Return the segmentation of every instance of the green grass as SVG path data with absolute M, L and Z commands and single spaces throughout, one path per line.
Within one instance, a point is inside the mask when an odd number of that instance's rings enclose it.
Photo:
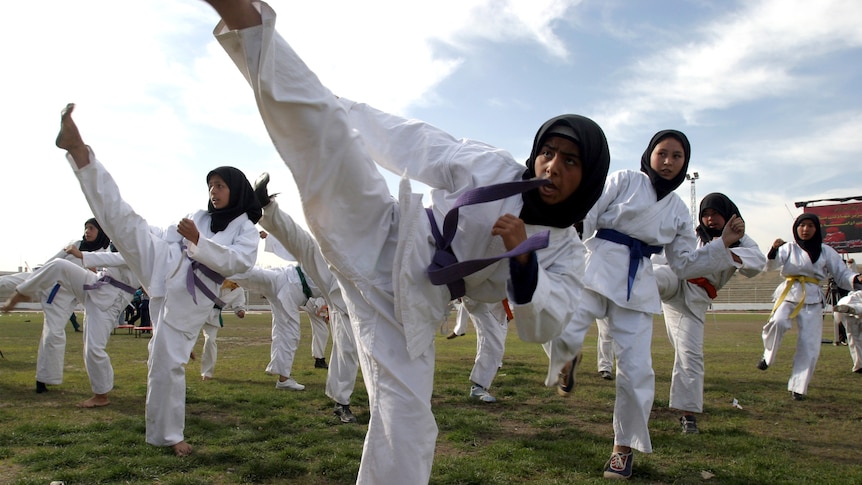
M 0 402 L 0 484 L 43 485 L 55 479 L 71 484 L 234 484 L 247 483 L 346 484 L 355 482 L 368 417 L 367 397 L 360 377 L 352 406 L 360 423 L 342 426 L 332 414 L 332 402 L 324 396 L 325 371 L 314 369 L 310 349 L 310 330 L 303 315 L 303 337 L 292 375 L 307 387 L 304 392 L 276 391 L 273 377 L 263 374 L 269 358 L 270 315 L 251 313 L 242 322 L 229 314 L 219 336 L 219 360 L 214 381 L 199 381 L 199 361 L 188 364 L 186 437 L 196 452 L 183 460 L 144 442 L 147 338 L 136 338 L 120 329 L 108 343 L 116 374 L 110 407 L 84 410 L 73 406 L 91 395 L 83 364 L 81 335 L 68 328 L 64 383 L 41 395 L 34 392 L 36 349 L 41 330 L 41 313 L 16 313 L 0 317 Z M 760 328 L 766 316 L 757 314 L 709 315 L 706 331 L 707 372 L 704 414 L 699 418 L 700 435 L 681 435 L 676 412 L 667 409 L 672 354 L 661 319 L 657 317 L 652 346 L 656 381 L 656 397 L 650 425 L 654 454 L 635 453 L 633 482 L 667 484 L 716 483 L 725 484 L 862 483 L 862 375 L 852 374 L 848 348 L 824 344 L 807 401 L 792 402 L 786 389 L 796 337 L 795 329 L 786 335 L 776 363 L 765 373 L 754 368 L 761 352 Z M 503 367 L 491 389 L 500 402 L 491 405 L 470 401 L 468 377 L 475 355 L 475 333 L 449 341 L 439 335 L 433 406 L 440 430 L 431 484 L 541 484 L 604 483 L 600 473 L 612 447 L 613 383 L 600 379 L 595 368 L 595 330 L 589 332 L 576 390 L 568 400 L 557 396 L 554 389 L 542 387 L 547 361 L 539 345 L 521 342 L 511 328 Z M 827 317 L 823 336 L 831 339 L 831 318 Z M 735 397 L 744 409 L 730 406 Z

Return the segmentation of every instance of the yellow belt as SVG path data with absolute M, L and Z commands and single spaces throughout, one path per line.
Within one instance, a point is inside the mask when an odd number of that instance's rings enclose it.
M 785 288 L 777 300 L 773 307 L 770 317 L 774 314 L 776 310 L 784 301 L 787 295 L 795 282 L 800 282 L 802 289 L 802 297 L 788 318 L 793 318 L 797 316 L 799 312 L 805 303 L 806 295 L 806 283 L 820 284 L 820 280 L 810 277 L 798 275 L 794 275 L 792 276 L 787 276 Z

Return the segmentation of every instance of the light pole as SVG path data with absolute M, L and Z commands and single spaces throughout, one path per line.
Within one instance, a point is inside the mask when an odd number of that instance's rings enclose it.
M 691 181 L 691 199 L 690 203 L 691 215 L 693 227 L 698 227 L 698 215 L 696 193 L 696 188 L 695 183 L 699 178 L 698 172 L 694 172 L 690 174 L 686 174 L 686 179 Z

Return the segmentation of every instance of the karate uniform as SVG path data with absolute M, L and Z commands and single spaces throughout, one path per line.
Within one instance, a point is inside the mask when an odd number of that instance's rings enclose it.
M 458 316 L 459 320 L 463 318 L 472 322 L 477 334 L 477 345 L 476 356 L 470 376 L 470 381 L 487 389 L 489 389 L 502 363 L 508 326 L 506 315 L 502 302 L 494 303 L 477 302 L 465 296 L 459 304 Z M 456 331 L 461 335 L 466 329 L 465 323 L 461 332 Z
M 65 328 L 70 317 L 78 303 L 73 292 L 62 284 L 55 292 L 53 284 L 37 293 L 29 295 L 32 300 L 40 302 L 43 312 L 43 327 L 37 353 L 36 380 L 45 384 L 54 385 L 62 384 L 63 378 L 66 337 Z M 31 273 L 19 273 L 3 277 L 1 288 L 5 291 L 14 289 L 41 271 L 40 268 Z M 68 261 L 82 267 L 81 260 L 61 250 L 46 262 L 46 265 L 52 261 L 59 259 Z M 69 242 L 66 247 L 70 245 L 79 246 L 82 240 Z
M 293 219 L 279 208 L 276 200 L 272 200 L 264 209 L 264 213 L 259 223 L 278 244 L 271 244 L 274 253 L 281 255 L 290 255 L 297 260 L 308 278 L 320 289 L 329 309 L 332 342 L 325 394 L 339 404 L 349 405 L 353 393 L 360 364 L 354 331 L 339 284 L 320 251 L 318 244 L 306 230 L 297 225 Z
M 433 338 L 453 299 L 447 287 L 432 285 L 426 272 L 435 250 L 429 221 L 419 195 L 411 192 L 408 177 L 431 187 L 434 215 L 438 227 L 460 192 L 480 186 L 520 180 L 525 168 L 506 152 L 475 141 L 457 139 L 429 125 L 392 116 L 333 96 L 274 30 L 275 12 L 262 2 L 263 25 L 232 32 L 221 24 L 215 28 L 216 37 L 252 85 L 261 115 L 276 148 L 294 176 L 309 227 L 340 285 L 357 338 L 371 413 L 357 483 L 380 484 L 419 484 L 429 482 L 437 430 L 431 407 L 434 367 Z M 522 339 L 543 343 L 558 334 L 571 313 L 571 303 L 578 300 L 583 250 L 574 228 L 550 229 L 550 246 L 535 253 L 539 262 L 538 283 L 532 302 L 512 306 Z M 460 228 L 452 246 L 459 261 L 506 253 L 501 238 L 490 235 L 493 224 L 503 213 L 519 214 L 523 204 L 520 195 L 460 209 Z M 466 294 L 479 302 L 499 302 L 507 296 L 508 261 L 501 261 L 465 278 Z M 398 201 L 393 199 L 374 162 L 403 177 Z M 528 235 L 548 228 L 527 226 Z
M 171 446 L 184 441 L 186 379 L 185 368 L 197 337 L 213 307 L 213 301 L 195 286 L 190 292 L 186 284 L 188 275 L 196 275 L 212 295 L 217 295 L 220 285 L 198 270 L 192 269 L 192 261 L 198 261 L 224 277 L 248 270 L 256 261 L 259 233 L 246 214 L 241 214 L 230 222 L 225 229 L 215 233 L 210 229 L 211 216 L 204 210 L 186 216 L 193 220 L 201 236 L 197 244 L 182 238 L 175 224 L 163 229 L 151 226 L 124 201 L 113 178 L 90 151 L 90 163 L 79 170 L 70 156 L 66 154 L 94 215 L 150 296 L 150 309 L 154 324 L 153 335 L 149 343 L 148 374 L 146 404 L 146 442 L 156 446 Z
M 59 258 L 51 260 L 17 287 L 16 291 L 31 298 L 48 293 L 58 284 L 68 292 L 73 301 L 81 301 L 85 307 L 84 330 L 84 361 L 94 394 L 107 394 L 113 387 L 113 371 L 110 358 L 105 350 L 109 336 L 117 324 L 119 316 L 131 300 L 133 294 L 115 286 L 107 284 L 99 286 L 96 282 L 101 278 L 110 276 L 124 285 L 134 288 L 137 282 L 119 254 L 104 252 L 83 252 L 83 264 L 90 268 L 101 268 L 99 272 L 95 273 L 69 260 Z M 63 319 L 63 327 L 68 319 L 69 312 Z M 88 291 L 84 286 L 98 286 Z M 62 353 L 59 365 L 62 369 Z M 59 320 L 60 316 L 56 315 L 52 318 Z
M 268 374 L 289 377 L 300 339 L 300 318 L 299 309 L 308 299 L 304 294 L 300 278 L 294 264 L 279 268 L 265 269 L 256 266 L 248 271 L 231 277 L 232 280 L 249 290 L 260 292 L 270 304 L 272 315 L 272 330 L 271 359 L 265 370 Z M 309 283 L 313 295 L 319 295 L 319 289 Z
M 325 351 L 329 337 L 328 310 L 323 309 L 327 302 L 321 297 L 316 298 L 309 298 L 306 303 L 299 308 L 306 312 L 309 318 L 312 331 L 312 357 L 316 359 L 325 358 Z
M 201 377 L 213 378 L 218 353 L 217 340 L 218 330 L 222 327 L 221 318 L 221 314 L 223 310 L 232 311 L 237 314 L 246 310 L 246 301 L 245 292 L 241 287 L 231 288 L 221 287 L 219 291 L 219 299 L 226 305 L 221 308 L 214 307 L 201 330 L 204 336 L 203 349 L 201 359 Z
M 597 331 L 597 371 L 601 372 L 605 371 L 613 373 L 614 369 L 615 356 L 613 346 L 613 339 L 610 334 L 607 318 L 596 319 Z
M 559 370 L 581 351 L 585 334 L 595 320 L 606 316 L 617 361 L 616 395 L 613 423 L 615 435 L 614 445 L 632 447 L 642 452 L 652 452 L 648 421 L 654 397 L 654 373 L 652 367 L 650 346 L 654 315 L 661 311 L 661 304 L 652 265 L 647 258 L 640 258 L 629 298 L 627 294 L 627 285 L 630 251 L 627 246 L 593 236 L 584 242 L 588 251 L 584 275 L 586 290 L 577 305 L 577 311 L 561 335 L 543 346 L 550 359 L 545 385 L 555 386 Z M 584 235 L 592 235 L 597 229 L 613 229 L 652 246 L 663 247 L 670 267 L 682 278 L 690 278 L 732 267 L 733 261 L 721 240 L 714 241 L 696 251 L 697 245 L 688 209 L 678 196 L 672 192 L 657 202 L 656 191 L 645 173 L 628 170 L 614 172 L 608 176 L 602 195 L 584 220 Z
M 853 372 L 862 372 L 862 291 L 851 291 L 847 296 L 840 298 L 836 305 L 848 305 L 854 309 L 855 313 L 851 314 L 847 313 L 833 312 L 834 319 L 843 323 L 847 332 L 847 341 L 853 364 Z
M 669 408 L 701 414 L 703 407 L 704 363 L 703 345 L 705 318 L 712 301 L 705 288 L 677 277 L 661 255 L 653 258 L 654 268 L 662 302 L 662 306 L 668 337 L 675 352 L 675 358 L 671 381 Z M 734 267 L 702 276 L 718 291 L 726 284 L 737 270 L 746 277 L 753 277 L 764 271 L 766 264 L 766 257 L 752 239 L 746 235 L 740 241 L 740 246 L 728 250 L 740 258 L 741 263 L 734 263 Z M 703 247 L 703 242 L 698 238 L 698 247 Z
M 114 252 L 83 252 L 83 265 L 88 268 L 102 268 L 93 276 L 92 272 L 85 270 L 88 280 L 93 279 L 88 285 L 97 287 L 90 289 L 84 289 L 84 296 L 83 300 L 85 308 L 84 329 L 84 358 L 93 394 L 105 394 L 113 389 L 114 375 L 110 357 L 105 349 L 111 333 L 116 326 L 127 305 L 131 302 L 135 291 L 140 284 L 121 255 Z M 125 288 L 106 283 L 98 284 L 99 280 L 108 276 Z M 77 282 L 69 285 L 77 291 Z
M 808 254 L 795 242 L 788 242 L 779 247 L 775 259 L 767 259 L 767 270 L 780 270 L 780 275 L 788 279 L 778 285 L 773 295 L 774 301 L 780 302 L 763 328 L 762 335 L 764 346 L 763 358 L 769 367 L 773 364 L 784 335 L 791 327 L 792 323 L 790 316 L 799 303 L 802 303 L 799 313 L 795 318 L 799 333 L 793 361 L 792 373 L 788 383 L 788 390 L 805 396 L 819 356 L 822 338 L 824 296 L 820 284 L 831 275 L 839 287 L 852 290 L 856 273 L 849 270 L 839 254 L 828 245 L 822 244 L 820 257 L 813 264 Z M 794 281 L 790 278 L 796 276 L 810 278 L 807 282 Z M 781 297 L 787 285 L 792 285 L 782 301 Z

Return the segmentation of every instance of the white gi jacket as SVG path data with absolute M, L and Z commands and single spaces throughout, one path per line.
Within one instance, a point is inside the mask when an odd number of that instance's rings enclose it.
M 122 300 L 121 309 L 130 303 L 134 295 L 134 291 L 140 284 L 137 278 L 132 271 L 121 254 L 116 252 L 82 252 L 82 263 L 87 268 L 98 268 L 97 279 L 108 276 L 127 285 L 133 289 L 131 293 L 109 284 L 105 284 L 97 290 L 90 290 L 86 293 L 91 302 L 103 311 L 107 311 L 117 300 Z
M 724 287 L 738 270 L 742 275 L 750 278 L 756 276 L 765 270 L 767 259 L 755 241 L 746 234 L 740 240 L 740 245 L 728 250 L 739 257 L 742 262 L 738 263 L 734 262 L 734 267 L 700 276 L 708 280 L 717 291 Z M 712 301 L 705 289 L 695 284 L 683 280 L 682 284 L 686 287 L 685 300 L 690 309 L 692 304 L 696 303 L 709 305 Z M 667 265 L 667 261 L 663 254 L 659 254 L 652 257 L 653 265 Z M 676 293 L 677 285 L 671 285 L 668 290 Z M 661 294 L 662 300 L 666 300 L 674 295 Z M 705 245 L 701 239 L 697 238 L 699 248 Z
M 818 283 L 804 283 L 804 304 L 823 303 L 824 296 L 819 283 L 827 279 L 831 275 L 839 287 L 853 291 L 856 273 L 850 270 L 836 251 L 826 244 L 822 244 L 821 254 L 816 263 L 812 263 L 808 254 L 794 241 L 790 241 L 779 247 L 775 259 L 767 260 L 767 270 L 775 270 L 780 268 L 780 273 L 782 277 L 801 276 L 814 278 Z M 784 300 L 797 303 L 802 300 L 803 286 L 799 281 L 794 281 Z M 773 300 L 777 302 L 788 283 L 786 279 L 778 285 L 773 295 Z
M 144 264 L 132 265 L 138 278 L 151 298 L 164 297 L 163 322 L 182 332 L 195 336 L 213 308 L 213 302 L 196 287 L 194 296 L 186 289 L 186 277 L 193 258 L 226 278 L 247 270 L 253 266 L 256 259 L 259 236 L 258 231 L 246 214 L 242 214 L 231 221 L 224 230 L 214 233 L 210 228 L 211 215 L 202 210 L 187 216 L 193 220 L 200 234 L 198 245 L 186 240 L 178 233 L 176 223 L 164 229 L 150 226 L 150 233 L 153 238 L 162 240 L 163 244 L 153 244 L 155 255 L 151 267 Z M 79 170 L 70 155 L 66 155 L 92 208 L 101 210 L 125 204 L 114 181 L 109 173 L 90 150 L 90 163 Z M 196 270 L 199 277 L 214 295 L 218 295 L 220 285 Z M 120 251 L 129 250 L 120 237 L 113 241 Z M 125 230 L 118 227 L 117 232 Z
M 630 250 L 627 246 L 595 237 L 594 233 L 601 228 L 613 229 L 652 246 L 663 246 L 667 264 L 682 280 L 734 268 L 734 263 L 721 240 L 715 240 L 705 246 L 704 253 L 694 251 L 698 246 L 687 207 L 675 193 L 670 193 L 658 202 L 655 190 L 646 174 L 629 170 L 620 170 L 609 175 L 602 194 L 585 219 L 583 232 L 587 251 L 584 285 L 624 308 L 656 314 L 661 313 L 661 302 L 651 264 L 644 259 L 639 264 L 629 299 L 627 301 L 627 282 Z
M 399 196 L 400 221 L 399 240 L 392 272 L 397 316 L 404 325 L 410 356 L 420 355 L 433 340 L 438 323 L 448 315 L 448 305 L 451 297 L 447 286 L 433 286 L 427 275 L 427 269 L 434 255 L 435 247 L 429 221 L 419 195 L 411 192 L 409 178 L 431 186 L 432 207 L 437 225 L 442 230 L 444 217 L 460 195 L 473 188 L 520 180 L 525 168 L 507 152 L 473 140 L 457 139 L 431 125 L 399 117 L 341 98 L 347 106 L 351 125 L 358 130 L 374 160 L 384 168 L 403 176 Z M 526 225 L 527 236 L 546 230 L 551 231 L 548 248 L 536 251 L 538 263 L 538 283 L 530 303 L 515 305 L 513 296 L 508 294 L 520 338 L 526 341 L 545 342 L 559 334 L 571 317 L 573 304 L 578 300 L 582 287 L 581 278 L 584 261 L 584 248 L 574 228 L 560 228 Z M 490 233 L 494 224 L 503 214 L 519 215 L 523 204 L 521 195 L 504 199 L 460 208 L 458 230 L 451 247 L 459 261 L 491 257 L 507 252 L 502 239 Z M 466 296 L 478 302 L 498 303 L 508 296 L 504 288 L 509 278 L 508 260 L 501 260 L 465 278 Z M 392 141 L 402 138 L 390 135 L 396 130 L 410 130 L 416 132 L 411 139 L 422 140 L 422 144 L 400 145 Z M 427 158 L 435 162 L 427 165 L 419 164 Z
M 352 208 L 329 208 L 342 177 L 322 177 L 310 167 L 289 163 L 296 184 L 303 188 L 303 206 L 312 234 L 328 236 L 316 238 L 323 253 L 340 278 L 345 278 L 362 293 L 366 303 L 397 325 L 403 325 L 410 359 L 420 356 L 432 345 L 438 323 L 445 317 L 451 297 L 447 287 L 432 285 L 426 272 L 435 248 L 421 195 L 412 193 L 408 179 L 414 179 L 431 187 L 435 218 L 439 226 L 457 196 L 466 190 L 490 184 L 520 180 L 525 168 L 507 152 L 476 141 L 455 139 L 430 125 L 389 115 L 336 96 L 307 71 L 302 60 L 275 31 L 275 13 L 266 3 L 260 3 L 262 26 L 232 32 L 221 22 L 213 33 L 256 92 L 261 116 L 281 157 L 286 161 L 307 158 L 309 152 L 338 159 L 361 143 L 376 163 L 403 177 L 397 212 L 392 211 L 386 187 L 362 185 L 367 179 L 356 179 L 354 188 L 381 200 L 378 211 L 362 214 L 367 224 L 350 223 L 356 238 L 326 231 Z M 518 306 L 511 300 L 521 339 L 544 343 L 560 333 L 569 320 L 582 287 L 583 247 L 573 228 L 551 228 L 550 246 L 537 252 L 539 264 L 538 284 L 532 302 Z M 520 195 L 463 209 L 453 247 L 459 261 L 498 255 L 506 252 L 500 238 L 491 236 L 492 226 L 503 213 L 519 214 L 522 204 Z M 466 278 L 466 295 L 480 302 L 498 302 L 506 297 L 505 285 L 509 276 L 508 261 L 502 261 Z M 372 248 L 386 248 L 397 237 L 395 255 L 388 250 L 376 255 L 351 243 L 359 239 Z M 309 145 L 309 140 L 319 140 L 324 129 L 328 139 L 340 140 L 339 145 Z M 293 89 L 270 93 L 269 87 L 282 85 L 288 72 Z M 272 102 L 271 95 L 285 101 L 302 98 L 300 103 Z M 528 227 L 528 235 L 550 228 Z M 349 126 L 344 126 L 342 109 L 347 111 Z M 406 130 L 408 135 L 392 135 L 393 131 Z M 397 144 L 397 139 L 410 139 L 410 144 Z

